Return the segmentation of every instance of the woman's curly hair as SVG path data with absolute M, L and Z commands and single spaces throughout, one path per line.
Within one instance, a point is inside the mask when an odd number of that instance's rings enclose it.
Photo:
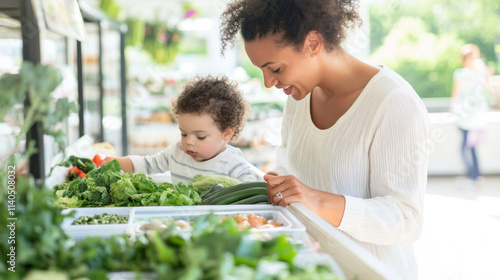
M 182 91 L 173 104 L 173 113 L 176 115 L 187 113 L 200 115 L 207 114 L 212 117 L 219 129 L 223 131 L 229 128 L 235 128 L 234 133 L 231 140 L 236 140 L 246 123 L 246 118 L 249 108 L 249 104 L 244 98 L 242 93 L 238 88 L 237 83 L 230 81 L 226 76 L 216 77 L 208 75 L 204 77 L 197 77 L 186 83 Z
M 285 46 L 292 46 L 299 52 L 302 48 L 306 37 L 309 32 L 314 30 L 319 32 L 323 37 L 325 49 L 330 52 L 345 39 L 347 29 L 363 23 L 357 11 L 359 4 L 359 0 L 232 0 L 221 16 L 220 34 L 222 43 L 221 48 L 221 54 L 224 54 L 228 44 L 236 43 L 237 32 L 241 30 L 241 35 L 245 42 L 263 38 L 269 35 L 278 35 L 282 38 L 277 42 Z

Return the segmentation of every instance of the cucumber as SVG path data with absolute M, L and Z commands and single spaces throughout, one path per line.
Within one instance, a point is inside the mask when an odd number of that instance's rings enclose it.
M 262 187 L 258 187 L 254 188 L 249 188 L 222 195 L 214 199 L 207 204 L 212 205 L 226 205 L 239 200 L 253 196 L 261 194 L 267 196 L 267 189 L 261 188 Z
M 225 187 L 221 184 L 217 184 L 215 185 L 206 192 L 201 198 L 203 199 L 209 195 L 210 194 L 219 190 L 223 189 Z
M 258 194 L 260 195 L 255 195 L 230 203 L 231 205 L 240 204 L 256 204 L 263 203 L 268 204 L 268 198 L 267 194 Z
M 268 190 L 267 189 L 267 183 L 265 182 L 245 182 L 240 184 L 239 184 L 228 187 L 223 188 L 210 193 L 203 197 L 202 200 L 200 204 L 205 205 L 209 204 L 210 201 L 216 198 L 226 194 L 250 188 L 260 188 Z

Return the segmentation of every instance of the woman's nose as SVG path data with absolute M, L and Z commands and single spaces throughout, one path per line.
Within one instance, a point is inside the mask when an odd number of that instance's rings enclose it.
M 264 76 L 264 81 L 265 87 L 270 88 L 277 85 L 277 79 L 274 78 L 272 74 L 267 74 L 263 72 Z

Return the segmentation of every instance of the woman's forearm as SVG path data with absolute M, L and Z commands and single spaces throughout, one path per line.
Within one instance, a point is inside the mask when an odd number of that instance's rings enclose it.
M 339 226 L 342 220 L 344 214 L 345 206 L 345 196 L 320 191 L 316 200 L 317 201 L 316 205 L 308 207 L 321 217 L 333 225 L 337 227 Z

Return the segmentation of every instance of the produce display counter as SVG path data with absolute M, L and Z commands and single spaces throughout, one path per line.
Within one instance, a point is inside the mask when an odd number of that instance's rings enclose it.
M 195 221 L 195 218 L 205 214 L 212 213 L 224 217 L 231 217 L 236 214 L 243 213 L 258 215 L 282 225 L 278 228 L 264 228 L 256 230 L 259 234 L 271 235 L 283 233 L 288 235 L 300 245 L 298 258 L 301 263 L 324 264 L 331 267 L 340 279 L 374 280 L 379 279 L 397 279 L 401 278 L 391 268 L 382 263 L 368 251 L 345 234 L 300 203 L 293 203 L 286 207 L 267 205 L 207 205 L 183 206 L 155 206 L 75 208 L 63 210 L 65 213 L 76 210 L 74 217 L 69 217 L 65 219 L 62 226 L 66 232 L 77 240 L 89 236 L 106 236 L 126 234 L 132 237 L 136 234 L 142 234 L 136 230 L 145 223 L 169 218 L 175 220 L 183 220 L 189 223 Z M 128 224 L 113 224 L 99 225 L 95 224 L 79 225 L 72 225 L 72 222 L 81 216 L 90 216 L 103 213 L 125 216 L 128 220 Z M 82 156 L 88 156 L 95 153 L 95 149 L 89 149 L 92 143 L 89 139 L 83 138 L 69 146 L 66 154 L 74 154 Z M 64 181 L 67 170 L 54 170 L 53 175 L 48 177 L 49 187 Z M 155 182 L 170 181 L 170 176 L 152 176 Z M 113 279 L 124 279 L 124 273 L 114 275 Z
M 63 226 L 66 232 L 77 240 L 90 236 L 99 236 L 104 237 L 121 234 L 126 234 L 132 237 L 136 234 L 140 234 L 139 227 L 146 223 L 168 219 L 192 222 L 199 216 L 211 213 L 224 217 L 231 217 L 236 214 L 243 213 L 251 213 L 279 223 L 283 226 L 279 228 L 259 229 L 254 231 L 266 235 L 286 234 L 302 245 L 297 259 L 302 263 L 321 264 L 329 266 L 341 279 L 368 279 L 372 280 L 381 279 L 395 279 L 399 278 L 391 269 L 380 262 L 363 248 L 327 222 L 300 203 L 294 203 L 285 208 L 279 206 L 265 205 L 256 205 L 170 206 L 120 207 L 76 208 L 63 210 L 64 214 L 76 210 L 74 217 L 65 219 Z M 90 216 L 103 213 L 125 216 L 129 222 L 125 224 L 93 225 L 71 225 L 73 221 L 83 216 Z M 123 273 L 113 276 L 114 279 L 125 279 L 127 275 Z
M 381 279 L 401 279 L 391 268 L 382 263 L 367 251 L 329 223 L 300 203 L 292 203 L 287 208 L 306 228 L 307 234 L 320 244 L 320 250 L 333 257 L 340 267 L 348 279 L 357 279 L 361 280 L 366 279 L 372 280 Z

